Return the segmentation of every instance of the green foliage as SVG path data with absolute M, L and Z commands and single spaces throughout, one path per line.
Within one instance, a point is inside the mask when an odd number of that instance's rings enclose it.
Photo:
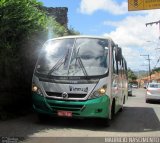
M 31 106 L 31 84 L 32 76 L 34 68 L 38 55 L 43 43 L 48 39 L 60 36 L 73 35 L 79 33 L 72 29 L 68 29 L 62 26 L 53 19 L 53 18 L 46 15 L 46 12 L 41 9 L 42 4 L 36 0 L 0 0 L 0 80 L 0 93 L 1 91 L 0 98 L 0 120 L 6 118 L 8 110 L 11 114 L 13 111 L 22 110 L 18 107 L 22 107 L 23 111 L 26 107 Z
M 72 27 L 71 26 L 68 30 L 68 34 L 71 35 L 80 35 L 80 32 L 77 31 Z
M 74 34 L 75 31 L 73 29 L 69 30 L 62 26 L 58 23 L 52 18 L 47 16 L 43 10 L 42 12 L 39 8 L 42 4 L 36 0 L 1 0 L 0 3 L 0 44 L 0 54 L 3 53 L 0 57 L 13 56 L 14 58 L 18 55 L 15 53 L 19 52 L 17 50 L 21 49 L 21 46 L 24 42 L 29 41 L 43 43 L 44 40 L 55 37 L 60 36 L 62 36 L 70 34 Z M 32 36 L 35 35 L 34 37 Z
M 134 73 L 129 67 L 127 73 L 128 74 L 128 78 L 129 82 L 135 81 L 137 78 L 137 77 Z
M 0 0 L 0 80 L 0 91 L 4 90 L 11 93 L 11 97 L 15 93 L 18 97 L 18 93 L 24 93 L 19 95 L 20 96 L 30 94 L 31 81 L 35 63 L 39 52 L 41 47 L 45 40 L 55 37 L 67 35 L 69 34 L 68 29 L 62 26 L 58 23 L 52 18 L 46 15 L 45 11 L 39 10 L 42 4 L 36 0 Z M 71 33 L 74 33 L 73 29 Z M 16 99 L 20 99 L 19 97 Z
M 46 14 L 38 9 L 41 5 L 40 3 L 35 0 L 2 0 L 4 1 L 0 1 L 0 24 L 1 22 L 0 29 L 1 41 L 3 44 L 3 48 L 10 48 L 15 49 L 20 42 L 24 39 L 29 39 L 30 37 L 33 33 L 42 31 L 45 32 L 49 32 L 50 29 L 52 29 L 52 34 L 53 32 L 55 37 L 56 36 L 60 35 L 60 36 L 64 35 L 65 32 L 66 34 L 66 29 L 58 24 L 56 21 L 51 18 L 46 16 Z M 7 41 L 7 46 L 6 44 Z
M 152 71 L 152 73 L 156 72 L 160 72 L 160 67 L 156 67 L 158 68 L 154 68 Z

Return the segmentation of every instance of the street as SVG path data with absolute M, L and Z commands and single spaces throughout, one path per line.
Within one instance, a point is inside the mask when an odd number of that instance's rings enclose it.
M 36 115 L 33 112 L 32 114 L 15 119 L 0 122 L 0 137 L 23 137 L 28 138 L 33 137 L 29 140 L 34 140 L 34 137 L 160 137 L 160 103 L 156 102 L 152 103 L 145 103 L 145 89 L 139 88 L 141 89 L 133 89 L 133 96 L 129 96 L 127 103 L 126 103 L 123 111 L 118 113 L 113 121 L 111 121 L 111 125 L 108 127 L 97 126 L 93 120 L 89 119 L 74 119 L 56 118 L 52 118 L 48 119 L 46 123 L 40 123 Z

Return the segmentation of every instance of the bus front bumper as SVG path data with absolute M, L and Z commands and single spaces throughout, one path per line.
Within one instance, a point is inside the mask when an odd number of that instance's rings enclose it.
M 67 116 L 75 118 L 90 118 L 88 117 L 95 118 L 109 118 L 110 105 L 110 101 L 108 96 L 105 95 L 98 98 L 88 100 L 84 101 L 68 101 L 52 99 L 48 99 L 44 97 L 37 94 L 33 93 L 32 100 L 33 98 L 33 107 L 35 111 L 42 114 L 46 114 L 54 116 Z M 62 113 L 64 113 L 66 114 L 60 114 Z M 65 113 L 69 113 L 70 114 L 67 114 Z

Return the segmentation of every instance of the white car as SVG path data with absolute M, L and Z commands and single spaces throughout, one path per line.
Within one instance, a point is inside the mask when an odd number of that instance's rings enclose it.
M 132 84 L 132 88 L 138 88 L 138 85 L 136 84 Z
M 145 98 L 147 104 L 149 100 L 160 100 L 160 83 L 149 83 L 149 84 L 146 91 L 146 97 Z

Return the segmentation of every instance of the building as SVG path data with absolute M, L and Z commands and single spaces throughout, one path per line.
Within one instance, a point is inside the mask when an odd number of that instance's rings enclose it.
M 142 77 L 138 79 L 137 80 L 139 87 L 143 87 L 145 85 L 150 82 L 160 82 L 160 72 L 154 72 L 154 74 L 151 74 L 151 79 L 150 81 L 150 76 Z

